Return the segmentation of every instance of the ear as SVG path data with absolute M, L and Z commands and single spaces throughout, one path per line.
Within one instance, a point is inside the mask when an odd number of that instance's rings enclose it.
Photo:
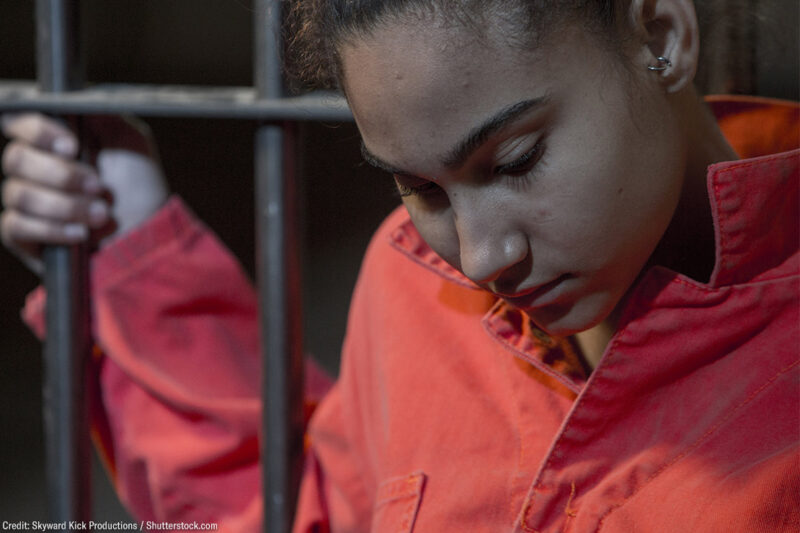
M 652 76 L 657 76 L 667 92 L 674 93 L 691 84 L 696 74 L 699 52 L 699 32 L 693 0 L 632 0 L 629 13 L 629 22 L 635 30 L 638 40 L 639 51 L 633 57 L 643 70 L 649 66 L 662 66 L 656 58 L 662 56 L 668 59 L 672 65 L 662 71 L 651 71 Z

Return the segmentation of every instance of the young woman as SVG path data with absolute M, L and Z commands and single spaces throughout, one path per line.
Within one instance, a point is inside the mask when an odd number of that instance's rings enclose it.
M 691 0 L 623 0 L 563 2 L 409 0 L 300 2 L 298 43 L 306 43 L 308 65 L 321 77 L 335 80 L 348 99 L 362 137 L 365 160 L 392 173 L 404 203 L 375 233 L 355 291 L 339 380 L 333 387 L 309 364 L 308 403 L 323 398 L 311 422 L 295 531 L 572 531 L 795 531 L 800 525 L 798 350 L 800 343 L 798 300 L 798 156 L 798 107 L 757 99 L 712 99 L 710 109 L 692 86 L 698 54 L 698 27 Z M 257 338 L 253 293 L 233 260 L 176 198 L 164 203 L 163 186 L 155 185 L 130 231 L 111 240 L 94 258 L 95 336 L 105 355 L 98 360 L 103 397 L 95 425 L 111 458 L 121 496 L 138 517 L 217 522 L 233 532 L 259 528 Z M 5 132 L 14 139 L 5 154 L 3 240 L 32 263 L 42 242 L 77 242 L 111 216 L 99 196 L 106 173 L 127 186 L 137 178 L 158 185 L 160 175 L 147 157 L 126 155 L 142 165 L 137 173 L 100 159 L 99 172 L 71 161 L 77 143 L 68 132 L 39 116 L 7 118 Z M 40 293 L 29 302 L 26 317 L 40 329 Z

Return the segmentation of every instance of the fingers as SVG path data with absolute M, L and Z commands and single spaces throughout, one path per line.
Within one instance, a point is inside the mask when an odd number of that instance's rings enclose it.
M 121 234 L 142 223 L 165 202 L 168 192 L 163 173 L 157 162 L 156 149 L 144 127 L 118 117 L 85 117 L 82 122 L 84 150 L 95 157 L 97 168 L 75 160 L 78 149 L 78 140 L 72 132 L 56 120 L 40 114 L 28 114 L 0 116 L 0 129 L 10 140 L 3 152 L 0 162 L 5 179 L 1 188 L 3 209 L 1 234 L 3 242 L 27 264 L 38 262 L 42 246 L 53 244 L 71 244 L 88 239 L 102 246 L 104 237 Z
M 86 226 L 81 224 L 65 224 L 29 216 L 20 212 L 7 210 L 0 214 L 0 239 L 7 248 L 12 252 L 29 268 L 37 274 L 42 275 L 44 270 L 41 254 L 43 243 L 70 245 L 84 242 L 88 237 L 88 231 Z
M 0 117 L 0 129 L 11 139 L 3 151 L 1 165 L 4 178 L 1 189 L 3 210 L 0 216 L 0 237 L 3 243 L 34 271 L 41 273 L 41 248 L 46 245 L 67 245 L 80 243 L 102 233 L 112 225 L 108 200 L 109 194 L 94 168 L 74 159 L 78 151 L 77 139 L 67 128 L 55 120 L 39 114 L 22 114 Z
M 54 120 L 38 113 L 26 113 L 22 114 L 6 114 L 0 117 L 0 128 L 5 136 L 9 138 L 14 138 L 43 150 L 54 152 L 64 157 L 71 158 L 76 157 L 78 150 L 78 141 L 74 134 L 66 127 Z
M 53 222 L 59 222 L 64 224 L 75 223 L 86 225 L 93 228 L 98 228 L 102 226 L 108 221 L 109 209 L 106 203 L 100 199 L 43 187 L 29 181 L 13 177 L 8 179 L 3 183 L 2 192 L 3 204 L 6 209 Z
M 104 201 L 45 188 L 18 178 L 9 178 L 3 183 L 2 192 L 4 210 L 0 216 L 0 238 L 5 246 L 17 255 L 30 269 L 39 274 L 44 270 L 40 258 L 42 245 L 68 245 L 81 243 L 89 240 L 91 227 L 93 235 L 102 236 L 113 226 L 108 207 Z
M 86 226 L 82 224 L 65 224 L 34 217 L 17 211 L 4 211 L 0 217 L 0 234 L 4 243 L 10 248 L 28 252 L 39 243 L 60 244 L 70 245 L 85 241 L 88 237 L 88 231 Z
M 18 140 L 14 140 L 7 145 L 2 158 L 2 166 L 3 174 L 10 176 L 20 176 L 40 185 L 66 191 L 82 191 L 92 194 L 96 194 L 102 190 L 102 185 L 98 176 L 93 168 L 80 162 L 68 160 Z

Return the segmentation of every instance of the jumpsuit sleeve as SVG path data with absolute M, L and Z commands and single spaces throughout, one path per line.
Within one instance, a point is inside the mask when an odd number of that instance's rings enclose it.
M 258 435 L 260 419 L 260 349 L 255 292 L 242 269 L 216 237 L 193 216 L 178 198 L 172 198 L 150 221 L 101 250 L 92 260 L 92 326 L 96 345 L 93 366 L 99 385 L 92 408 L 93 437 L 106 461 L 122 501 L 137 519 L 176 522 L 215 522 L 221 531 L 260 531 L 262 523 Z M 306 364 L 306 405 L 308 414 L 331 386 L 330 379 L 309 360 Z M 36 333 L 44 336 L 43 311 L 45 298 L 41 287 L 30 296 L 22 316 Z

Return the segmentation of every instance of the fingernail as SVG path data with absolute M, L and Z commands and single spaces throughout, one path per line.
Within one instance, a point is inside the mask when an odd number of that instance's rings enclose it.
M 53 150 L 57 153 L 64 156 L 73 156 L 77 149 L 77 145 L 74 139 L 67 137 L 57 137 L 53 142 Z
M 71 239 L 76 239 L 85 240 L 88 236 L 88 229 L 85 225 L 81 224 L 66 224 L 63 228 L 64 236 Z
M 89 206 L 89 216 L 92 226 L 96 227 L 106 221 L 108 214 L 108 209 L 105 203 L 101 201 L 92 201 Z

